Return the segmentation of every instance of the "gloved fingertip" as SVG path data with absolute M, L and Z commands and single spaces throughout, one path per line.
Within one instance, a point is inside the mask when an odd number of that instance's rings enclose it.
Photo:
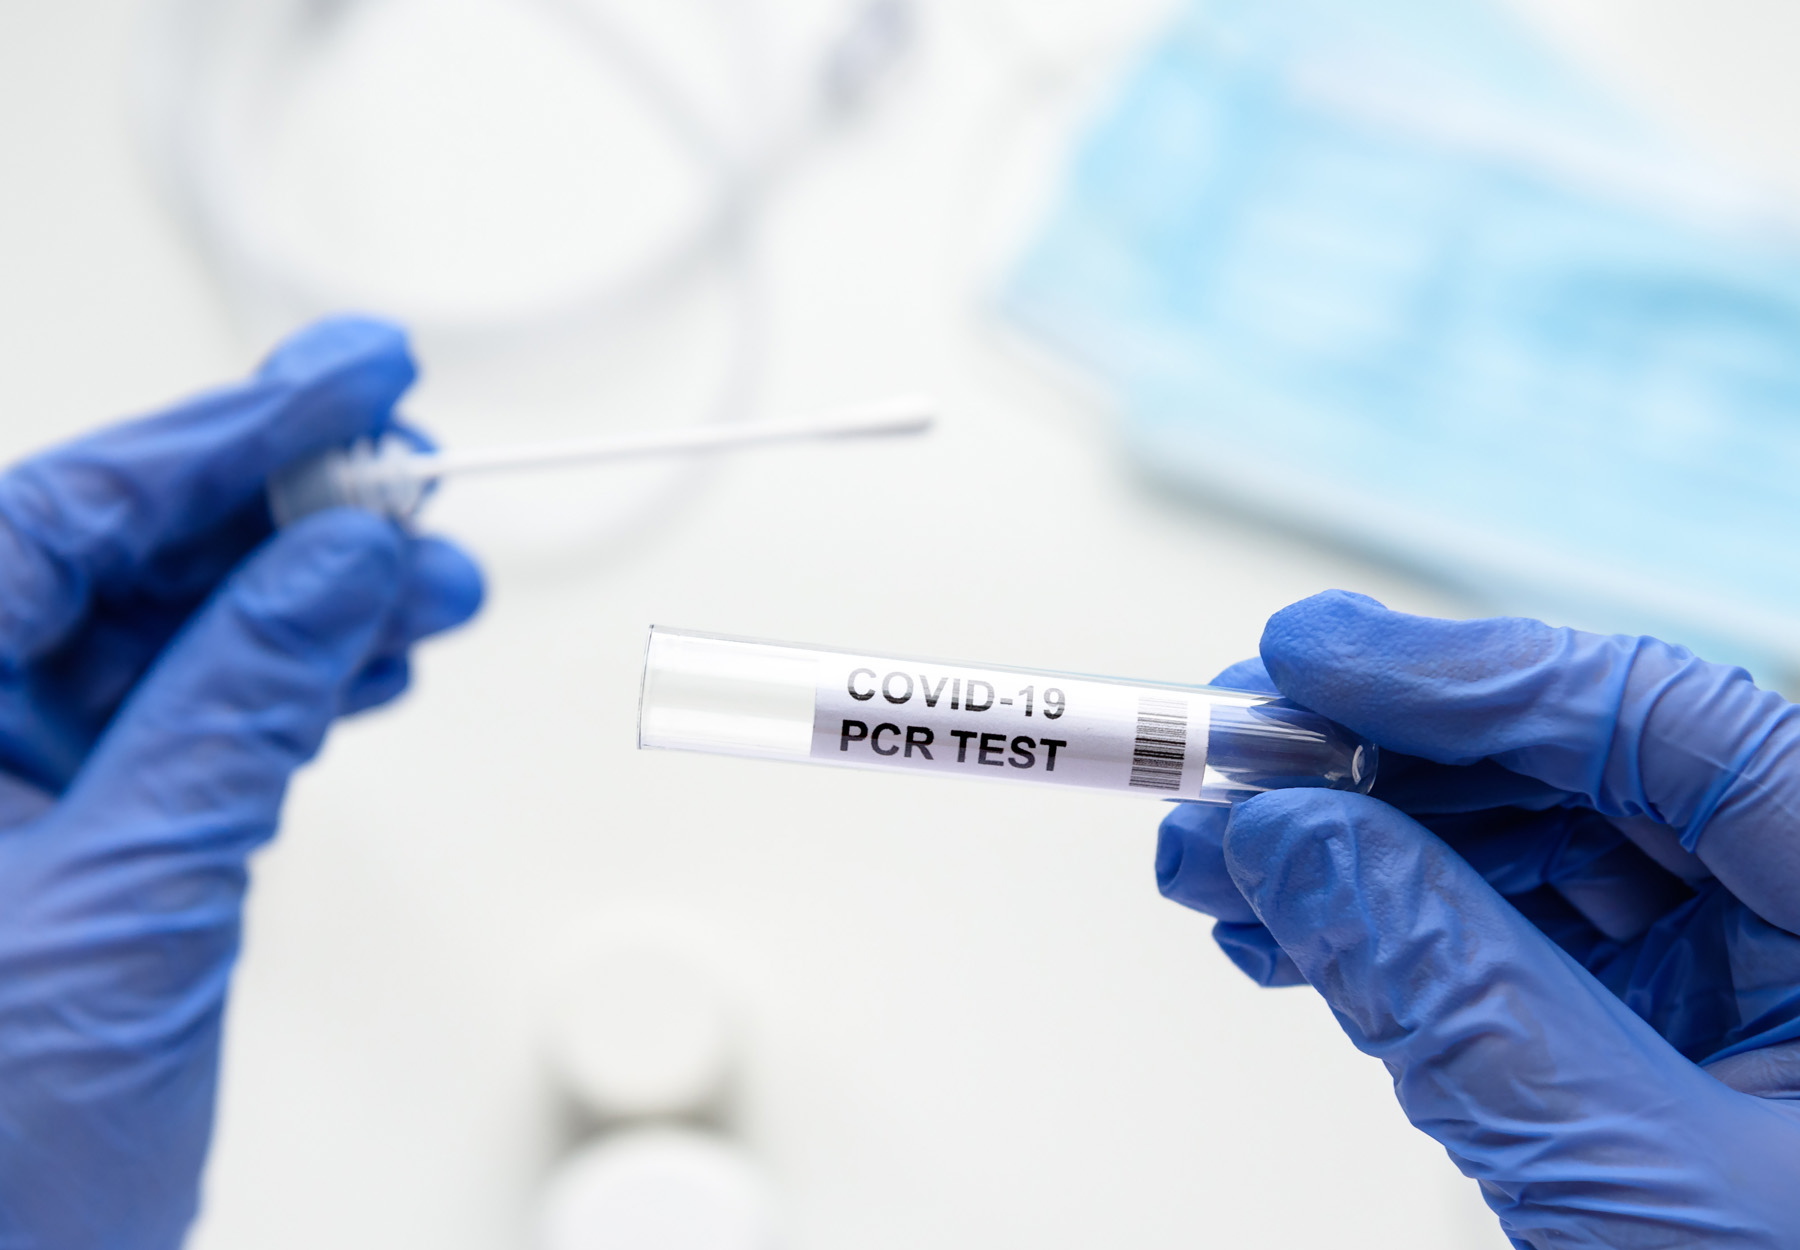
M 1178 875 L 1185 850 L 1185 840 L 1179 828 L 1172 826 L 1173 814 L 1160 823 L 1158 830 L 1158 841 L 1155 859 L 1155 873 L 1159 892 L 1168 897 L 1172 886 Z
M 1375 599 L 1353 592 L 1331 589 L 1279 610 L 1267 622 L 1260 643 L 1260 656 L 1274 684 L 1286 694 L 1306 670 L 1334 667 L 1353 655 L 1372 618 L 1388 615 L 1388 609 Z
M 400 599 L 406 538 L 392 523 L 361 510 L 334 509 L 308 517 L 271 537 L 189 621 L 120 708 L 71 789 L 72 811 L 85 807 L 98 820 L 122 804 L 144 803 L 161 818 L 179 815 L 190 824 L 212 808 L 256 843 L 272 832 L 290 774 L 315 755 L 357 674 L 370 664 Z M 198 829 L 216 829 L 201 818 Z
M 295 393 L 299 409 L 290 413 L 287 419 L 300 429 L 316 424 L 326 429 L 342 423 L 343 413 L 361 414 L 364 432 L 375 433 L 390 420 L 393 407 L 418 378 L 418 369 L 405 331 L 397 324 L 369 317 L 343 316 L 317 322 L 292 335 L 272 351 L 259 370 L 259 379 Z
M 1229 809 L 1207 804 L 1185 803 L 1176 805 L 1159 825 L 1156 867 L 1158 887 L 1163 896 L 1188 908 L 1229 921 L 1253 921 L 1254 916 L 1231 880 L 1224 863 L 1222 845 Z
M 413 422 L 397 417 L 388 427 L 388 433 L 408 449 L 415 452 L 428 453 L 440 450 L 439 444 L 430 433 Z
M 369 662 L 352 680 L 343 695 L 341 710 L 344 715 L 352 715 L 378 707 L 390 702 L 406 692 L 411 682 L 411 664 L 405 655 L 380 656 Z
M 1329 617 L 1350 614 L 1382 613 L 1390 611 L 1380 600 L 1360 592 L 1334 588 L 1315 594 L 1287 606 L 1273 615 L 1270 621 L 1302 621 L 1310 617 Z
M 1251 658 L 1231 665 L 1217 675 L 1210 684 L 1221 688 L 1270 693 L 1278 693 L 1261 658 Z
M 1258 923 L 1237 923 L 1221 921 L 1213 929 L 1214 940 L 1232 963 L 1258 985 L 1267 988 L 1282 988 L 1306 984 L 1305 978 L 1265 927 Z
M 463 549 L 443 539 L 427 537 L 413 540 L 409 545 L 405 629 L 405 641 L 409 642 L 456 627 L 471 619 L 479 610 L 485 599 L 485 579 L 479 566 Z
M 289 335 L 268 354 L 259 371 L 263 376 L 291 380 L 308 379 L 349 369 L 373 365 L 408 369 L 415 369 L 406 332 L 401 326 L 382 319 L 352 314 L 321 319 Z
M 404 568 L 404 535 L 389 521 L 358 509 L 334 509 L 305 518 L 274 536 L 247 566 L 231 590 L 242 612 L 268 626 L 280 626 L 299 642 L 320 642 L 377 625 L 392 611 L 399 596 Z
M 1356 807 L 1366 804 L 1388 811 L 1385 805 L 1361 795 L 1312 789 L 1270 791 L 1234 806 L 1222 840 L 1223 860 L 1234 884 L 1264 924 L 1298 902 L 1317 907 L 1339 885 L 1348 865 L 1340 864 L 1333 848 L 1353 837 Z

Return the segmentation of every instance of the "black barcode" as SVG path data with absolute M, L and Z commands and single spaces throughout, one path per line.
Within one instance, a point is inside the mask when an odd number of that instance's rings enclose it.
M 1180 790 L 1187 749 L 1187 704 L 1186 699 L 1139 695 L 1136 730 L 1129 783 L 1131 787 L 1170 791 Z

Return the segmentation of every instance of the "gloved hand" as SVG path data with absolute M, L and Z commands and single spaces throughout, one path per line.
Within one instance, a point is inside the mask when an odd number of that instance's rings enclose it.
M 288 461 L 381 430 L 416 373 L 401 333 L 376 322 L 346 320 L 321 324 L 287 342 L 250 381 L 37 456 L 0 477 L 0 1247 L 129 1250 L 178 1246 L 196 1210 L 199 1177 L 210 1134 L 223 1007 L 239 934 L 249 855 L 273 835 L 288 777 L 315 754 L 333 718 L 390 700 L 406 686 L 408 646 L 473 614 L 482 594 L 479 574 L 467 558 L 446 543 L 410 537 L 374 515 L 333 510 L 272 535 L 262 493 L 265 476 Z
M 1385 749 L 1373 797 L 1322 791 L 1276 791 L 1227 810 L 1184 805 L 1163 821 L 1156 873 L 1165 895 L 1218 917 L 1215 935 L 1235 963 L 1264 985 L 1313 984 L 1356 1046 L 1386 1063 L 1405 1113 L 1477 1181 L 1515 1245 L 1537 1247 L 1800 1247 L 1800 805 L 1800 714 L 1782 698 L 1756 689 L 1748 676 L 1655 640 L 1589 635 L 1522 620 L 1448 622 L 1394 613 L 1363 597 L 1333 591 L 1277 613 L 1262 639 L 1262 660 L 1228 670 L 1218 684 L 1277 690 L 1369 737 Z

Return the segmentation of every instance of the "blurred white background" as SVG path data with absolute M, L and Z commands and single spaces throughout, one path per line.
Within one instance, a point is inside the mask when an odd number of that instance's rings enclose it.
M 1159 806 L 1122 799 L 633 751 L 644 630 L 650 624 L 1196 682 L 1252 651 L 1270 611 L 1329 585 L 1355 588 L 1412 611 L 1478 611 L 1395 572 L 1144 491 L 1109 442 L 1104 413 L 982 320 L 983 285 L 1023 230 L 1088 101 L 1165 7 L 1157 0 L 927 0 L 913 57 L 877 107 L 799 161 L 770 193 L 747 251 L 622 324 L 497 352 L 470 319 L 499 309 L 518 319 L 598 281 L 707 205 L 708 183 L 672 154 L 640 102 L 507 0 L 387 1 L 326 59 L 254 147 L 256 195 L 294 253 L 319 259 L 336 288 L 432 319 L 415 413 L 455 444 L 701 419 L 725 392 L 753 414 L 777 416 L 921 388 L 943 396 L 950 419 L 928 444 L 759 454 L 692 479 L 584 477 L 448 496 L 436 520 L 488 557 L 492 601 L 475 627 L 425 652 L 408 701 L 342 729 L 293 792 L 282 841 L 259 861 L 245 958 L 232 1008 L 222 1110 L 198 1247 L 526 1246 L 532 1205 L 562 1128 L 542 1060 L 543 989 L 589 929 L 647 913 L 704 949 L 742 994 L 750 1032 L 736 1125 L 771 1174 L 792 1250 L 1034 1245 L 1495 1247 L 1504 1244 L 1473 1189 L 1395 1108 L 1383 1069 L 1354 1052 L 1309 992 L 1257 992 L 1212 948 L 1206 920 L 1158 899 L 1150 867 Z M 146 3 L 3 1 L 0 19 L 0 448 L 9 456 L 244 371 L 284 316 L 230 301 L 157 195 L 141 142 Z M 1529 15 L 1576 56 L 1688 138 L 1789 193 L 1800 192 L 1792 64 L 1800 13 L 1780 0 L 1528 0 Z M 832 0 L 778 0 L 757 35 L 761 108 L 788 112 L 839 12 Z M 701 95 L 743 57 L 716 25 L 664 23 L 662 48 Z M 653 25 L 682 6 L 636 0 L 615 7 Z M 733 123 L 751 121 L 728 96 L 710 107 Z

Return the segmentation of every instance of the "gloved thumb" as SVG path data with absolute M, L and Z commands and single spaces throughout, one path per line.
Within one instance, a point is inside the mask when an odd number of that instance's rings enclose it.
M 346 689 L 370 658 L 404 590 L 404 538 L 392 524 L 367 513 L 335 509 L 283 530 L 249 558 L 173 641 L 118 712 L 65 798 L 64 811 L 72 822 L 113 830 L 121 837 L 265 838 L 273 828 L 290 773 L 315 755 L 331 722 L 343 709 Z M 90 810 L 101 819 L 80 820 Z
M 1732 1191 L 1704 1173 L 1741 1149 L 1741 1142 L 1668 1144 L 1692 1136 L 1695 1124 L 1744 1127 L 1743 1099 L 1687 1061 L 1486 883 L 1470 865 L 1419 823 L 1371 797 L 1295 789 L 1262 795 L 1236 808 L 1224 838 L 1227 868 L 1258 917 L 1331 1008 L 1352 1042 L 1387 1065 L 1408 1118 L 1444 1145 L 1465 1173 L 1476 1178 L 1513 1237 L 1533 1245 L 1652 1244 L 1631 1239 L 1647 1224 L 1683 1235 L 1657 1244 L 1720 1244 L 1712 1218 L 1732 1219 L 1730 1212 L 1709 1211 L 1694 1195 Z M 1616 1219 L 1617 1240 L 1594 1233 Z

